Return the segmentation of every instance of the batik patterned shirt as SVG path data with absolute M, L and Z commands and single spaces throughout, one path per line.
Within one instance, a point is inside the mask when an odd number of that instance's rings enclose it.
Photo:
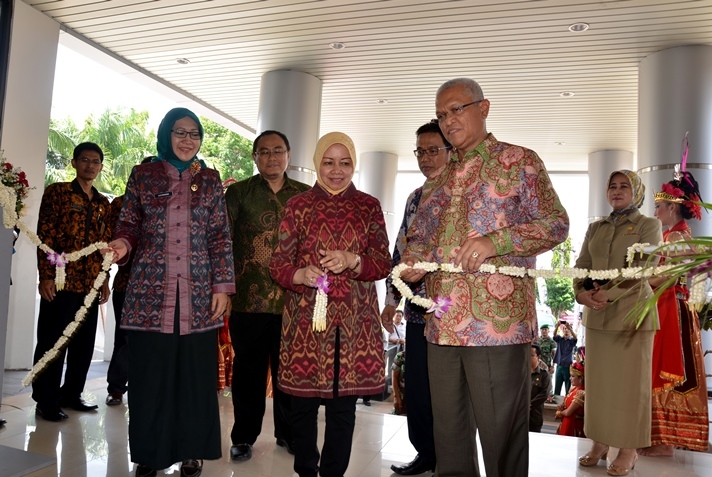
M 112 286 L 113 292 L 125 292 L 128 283 L 133 255 L 126 264 L 119 266 L 113 280 Z M 115 226 L 118 222 L 123 202 L 123 195 L 114 198 L 110 205 L 110 210 L 109 223 Z
M 421 198 L 423 188 L 419 187 L 410 194 L 407 200 L 403 219 L 397 237 L 393 252 L 393 267 L 397 266 L 401 260 L 401 254 L 405 250 L 407 242 L 407 232 L 408 228 L 413 221 Z M 405 302 L 404 311 L 404 316 L 407 322 L 421 324 L 425 324 L 425 309 L 417 305 L 412 304 L 409 300 Z M 402 297 L 400 293 L 392 283 L 390 275 L 386 281 L 386 292 L 385 304 L 397 307 Z M 422 296 L 426 296 L 425 283 L 423 280 L 418 283 L 410 285 L 415 295 Z
M 337 381 L 339 396 L 357 395 L 370 395 L 382 392 L 385 384 L 384 355 L 375 281 L 385 278 L 390 271 L 391 259 L 382 209 L 377 199 L 357 190 L 352 184 L 340 194 L 332 195 L 316 184 L 312 189 L 289 200 L 279 230 L 279 242 L 270 262 L 270 271 L 275 280 L 287 290 L 283 319 L 278 382 L 280 389 L 292 396 L 333 399 L 334 393 L 336 346 L 338 342 L 339 375 Z M 321 332 L 312 331 L 312 320 L 318 289 L 293 283 L 294 276 L 300 268 L 310 265 L 318 266 L 322 256 L 318 250 L 344 250 L 362 257 L 359 272 L 349 269 L 340 274 L 327 273 L 330 281 L 326 314 L 326 329 Z
M 232 299 L 233 311 L 248 313 L 264 313 L 281 314 L 284 307 L 284 289 L 272 280 L 269 271 L 269 263 L 278 240 L 278 229 L 287 200 L 300 193 L 310 189 L 306 184 L 290 179 L 285 174 L 285 181 L 281 189 L 275 194 L 269 184 L 261 175 L 258 174 L 229 186 L 225 194 L 233 242 L 233 253 L 235 264 L 236 292 Z
M 135 166 L 130 176 L 114 238 L 124 240 L 129 246 L 128 253 L 119 261 L 119 265 L 126 263 L 134 252 L 121 320 L 121 328 L 172 334 L 175 328 L 176 306 L 179 311 L 179 330 L 181 335 L 222 327 L 224 323 L 222 315 L 213 319 L 212 300 L 215 293 L 234 293 L 235 288 L 230 236 L 225 203 L 219 173 L 213 169 L 201 168 L 193 175 L 190 169 L 181 173 L 165 160 Z
M 76 179 L 71 182 L 61 182 L 52 184 L 47 187 L 42 197 L 37 228 L 37 234 L 41 241 L 58 253 L 68 253 L 80 250 L 93 243 L 110 241 L 114 224 L 108 218 L 110 206 L 108 199 L 92 187 L 93 195 L 91 201 Z M 80 293 L 87 293 L 92 289 L 94 281 L 101 271 L 103 258 L 99 252 L 94 253 L 66 265 L 66 276 L 65 291 Z M 55 279 L 56 268 L 50 262 L 45 253 L 38 248 L 38 267 L 40 280 Z
M 489 237 L 494 244 L 497 254 L 484 262 L 496 266 L 535 267 L 535 256 L 564 241 L 568 234 L 569 221 L 540 158 L 532 150 L 498 141 L 490 133 L 475 149 L 462 157 L 455 155 L 440 176 L 424 185 L 422 197 L 413 222 L 408 231 L 408 240 L 403 259 L 442 263 L 451 263 L 462 245 L 468 238 Z M 426 289 L 430 297 L 449 297 L 453 304 L 441 318 L 429 317 L 426 326 L 426 337 L 430 343 L 455 346 L 491 346 L 530 343 L 536 338 L 535 290 L 533 278 L 484 273 L 451 273 L 438 272 L 426 274 Z

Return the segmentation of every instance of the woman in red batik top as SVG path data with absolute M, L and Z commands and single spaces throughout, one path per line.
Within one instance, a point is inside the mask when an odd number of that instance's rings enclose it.
M 279 389 L 292 396 L 292 420 L 295 457 L 294 469 L 300 477 L 343 476 L 348 467 L 355 421 L 356 401 L 358 397 L 382 393 L 385 383 L 384 359 L 378 301 L 374 281 L 385 278 L 391 270 L 391 260 L 383 213 L 377 199 L 356 189 L 352 182 L 356 161 L 356 153 L 351 139 L 343 133 L 333 132 L 322 137 L 317 144 L 314 161 L 318 181 L 312 189 L 294 197 L 287 202 L 279 231 L 279 242 L 270 262 L 270 272 L 274 280 L 287 290 L 283 319 L 278 382 Z M 324 444 L 320 455 L 317 445 L 317 414 L 322 400 L 326 407 L 326 427 Z M 323 327 L 314 327 L 313 320 L 315 308 L 322 310 L 326 320 Z M 317 289 L 328 289 L 326 308 L 317 305 Z

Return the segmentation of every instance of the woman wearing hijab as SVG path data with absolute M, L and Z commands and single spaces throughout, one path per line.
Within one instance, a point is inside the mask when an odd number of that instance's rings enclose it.
M 232 247 L 222 186 L 218 171 L 208 168 L 197 157 L 204 133 L 198 117 L 187 108 L 175 108 L 168 112 L 158 128 L 157 141 L 158 157 L 151 162 L 134 167 L 128 182 L 120 216 L 110 248 L 120 265 L 135 250 L 120 326 L 128 331 L 130 384 L 129 403 L 130 414 L 129 435 L 131 458 L 137 464 L 136 477 L 156 476 L 158 470 L 169 467 L 176 462 L 181 462 L 181 476 L 196 477 L 202 473 L 202 459 L 217 459 L 221 457 L 221 439 L 217 392 L 217 335 L 229 302 L 228 295 L 235 292 Z
M 577 302 L 584 305 L 583 323 L 586 327 L 586 390 L 584 431 L 586 436 L 594 441 L 590 450 L 578 459 L 581 466 L 596 466 L 601 459 L 606 459 L 609 446 L 621 449 L 608 468 L 608 475 L 627 475 L 634 466 L 637 458 L 636 448 L 650 446 L 652 350 L 654 331 L 657 327 L 657 314 L 654 307 L 650 309 L 639 329 L 635 330 L 635 320 L 626 320 L 626 316 L 635 306 L 637 302 L 652 297 L 652 290 L 646 280 L 616 278 L 609 281 L 574 280 L 574 290 Z M 643 203 L 645 188 L 637 174 L 627 169 L 610 173 L 607 186 L 607 199 L 613 209 L 609 217 L 590 224 L 575 266 L 582 269 L 600 270 L 619 269 L 626 267 L 627 248 L 637 243 L 658 244 L 662 238 L 660 221 L 644 216 L 638 210 Z M 651 265 L 642 258 L 635 266 Z
M 288 290 L 283 318 L 278 383 L 281 390 L 292 396 L 292 416 L 295 457 L 294 469 L 300 477 L 343 476 L 349 464 L 358 396 L 382 393 L 385 383 L 382 337 L 375 281 L 386 277 L 390 271 L 391 261 L 383 213 L 377 199 L 356 189 L 352 182 L 356 161 L 356 153 L 352 140 L 343 133 L 331 132 L 318 141 L 314 158 L 317 182 L 312 189 L 287 201 L 279 231 L 279 242 L 270 262 L 270 272 L 274 280 Z M 321 456 L 317 444 L 317 414 L 322 399 L 326 407 L 326 431 Z M 324 289 L 324 279 L 329 281 L 326 310 L 317 305 L 317 289 Z M 316 307 L 325 313 L 325 326 L 316 328 L 312 321 Z

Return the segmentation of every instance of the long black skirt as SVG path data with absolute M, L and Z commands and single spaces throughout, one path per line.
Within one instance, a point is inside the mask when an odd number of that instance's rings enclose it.
M 141 331 L 130 331 L 128 335 L 129 363 L 129 442 L 132 462 L 162 470 L 186 459 L 219 459 L 221 455 L 221 443 L 220 420 L 217 393 L 217 329 L 180 336 L 177 327 L 173 334 Z

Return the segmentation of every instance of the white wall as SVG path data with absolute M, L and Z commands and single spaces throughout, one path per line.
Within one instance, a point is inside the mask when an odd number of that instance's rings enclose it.
M 18 0 L 15 5 L 10 54 L 8 80 L 2 134 L 2 145 L 6 159 L 26 172 L 31 186 L 37 187 L 30 194 L 26 209 L 27 213 L 23 219 L 31 230 L 36 228 L 39 205 L 42 196 L 57 46 L 59 33 L 59 24 L 22 2 Z M 6 343 L 0 343 L 0 352 L 5 344 L 5 369 L 27 369 L 31 368 L 35 337 L 37 282 L 36 247 L 22 235 L 16 244 L 17 253 L 13 257 L 11 276 L 13 281 L 10 291 L 9 318 Z

